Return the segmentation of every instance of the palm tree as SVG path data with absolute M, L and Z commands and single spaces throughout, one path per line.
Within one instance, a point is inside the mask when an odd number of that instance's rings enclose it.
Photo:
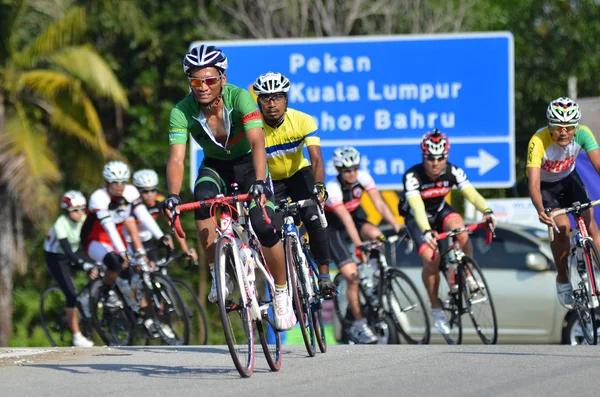
M 27 261 L 24 249 L 23 227 L 25 219 L 37 226 L 45 225 L 56 211 L 57 195 L 54 189 L 63 176 L 55 154 L 65 152 L 64 145 L 80 152 L 72 156 L 69 171 L 77 173 L 78 180 L 89 182 L 100 176 L 95 175 L 107 158 L 118 156 L 116 152 L 106 143 L 100 119 L 91 98 L 105 98 L 124 108 L 128 107 L 127 95 L 108 65 L 91 46 L 82 44 L 86 22 L 86 11 L 78 6 L 66 10 L 52 9 L 54 17 L 40 15 L 34 6 L 47 1 L 31 2 L 11 0 L 9 7 L 5 0 L 0 1 L 0 346 L 6 346 L 11 332 L 12 304 L 12 277 L 15 269 L 24 269 Z M 44 19 L 48 20 L 39 30 L 39 34 L 32 34 L 32 20 Z

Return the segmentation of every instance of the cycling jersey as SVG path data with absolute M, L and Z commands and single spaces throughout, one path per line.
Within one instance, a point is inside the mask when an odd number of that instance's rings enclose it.
M 589 152 L 599 148 L 599 147 L 593 134 L 587 126 L 580 125 L 574 136 L 573 141 L 564 147 L 560 146 L 553 141 L 551 134 L 547 126 L 538 130 L 531 139 L 528 146 L 527 167 L 537 168 L 541 168 L 540 176 L 542 182 L 557 182 L 572 173 L 575 168 L 575 164 L 576 158 L 581 151 Z
M 51 253 L 64 254 L 64 250 L 60 247 L 59 240 L 66 239 L 71 247 L 73 253 L 79 249 L 80 243 L 80 236 L 82 227 L 86 218 L 85 214 L 82 216 L 81 221 L 77 222 L 70 219 L 68 215 L 64 214 L 58 217 L 54 224 L 46 235 L 46 238 L 44 244 L 44 250 Z
M 155 202 L 153 206 L 146 206 L 148 212 L 155 221 L 160 217 L 163 212 L 164 204 L 165 197 L 161 194 L 157 194 Z M 138 228 L 138 232 L 141 242 L 146 242 L 152 240 L 153 236 L 152 231 L 142 222 L 136 218 L 136 223 Z M 124 231 L 124 235 L 128 243 L 131 243 L 131 238 L 129 234 L 125 228 Z
M 317 127 L 316 123 L 312 117 L 304 113 L 294 109 L 288 108 L 285 114 L 284 120 L 282 124 L 274 128 L 263 122 L 263 126 L 265 137 L 265 145 L 269 168 L 273 180 L 277 180 L 289 178 L 301 169 L 309 166 L 309 161 L 303 156 L 303 147 L 305 143 L 307 146 L 320 145 L 320 139 L 317 134 Z
M 111 246 L 118 252 L 122 252 L 126 250 L 126 241 L 123 234 L 123 230 L 124 222 L 133 218 L 133 208 L 143 203 L 138 190 L 132 185 L 126 185 L 124 189 L 122 197 L 117 198 L 110 195 L 106 187 L 95 191 L 90 197 L 88 207 L 90 213 L 86 220 L 82 229 L 82 238 L 87 248 L 92 241 L 97 241 L 105 245 Z
M 466 174 L 462 169 L 448 162 L 445 169 L 435 180 L 431 180 L 427 174 L 422 163 L 416 165 L 407 170 L 403 177 L 404 195 L 400 204 L 400 210 L 405 213 L 412 212 L 408 202 L 411 197 L 420 196 L 425 204 L 425 210 L 428 216 L 440 211 L 445 204 L 445 197 L 455 185 L 462 191 L 466 186 L 471 186 Z
M 188 132 L 203 149 L 205 158 L 225 160 L 235 159 L 251 152 L 250 145 L 246 137 L 246 132 L 251 129 L 263 127 L 259 111 L 250 93 L 246 90 L 227 83 L 223 88 L 223 119 L 227 135 L 225 146 L 218 142 L 209 127 L 206 118 L 201 110 L 197 101 L 192 93 L 189 94 L 172 109 L 170 117 L 169 144 L 187 144 Z
M 357 219 L 361 222 L 364 212 L 360 208 L 360 204 L 363 193 L 378 189 L 372 177 L 366 171 L 357 170 L 357 180 L 354 184 L 346 185 L 342 182 L 339 175 L 333 180 L 326 184 L 326 188 L 328 195 L 325 205 L 326 216 L 330 227 L 338 229 L 344 227 L 342 222 L 332 211 L 336 208 L 343 205 L 351 214 L 356 223 Z

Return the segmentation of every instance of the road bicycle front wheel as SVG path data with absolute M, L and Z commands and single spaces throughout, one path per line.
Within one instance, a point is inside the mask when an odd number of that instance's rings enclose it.
M 304 290 L 302 272 L 299 263 L 299 256 L 296 243 L 292 237 L 288 236 L 285 240 L 285 256 L 287 272 L 288 285 L 292 294 L 292 300 L 294 308 L 305 346 L 310 357 L 314 357 L 316 353 L 316 345 L 313 320 L 310 310 L 310 305 L 308 302 L 308 297 Z
M 428 344 L 430 339 L 430 324 L 426 308 L 422 298 L 414 284 L 406 274 L 398 269 L 392 268 L 386 273 L 384 302 L 383 300 L 384 308 L 389 314 L 393 320 L 396 327 L 400 332 L 406 341 L 411 344 Z
M 131 345 L 135 337 L 136 327 L 136 321 L 132 311 L 128 305 L 126 300 L 119 288 L 115 286 L 109 290 L 103 286 L 102 280 L 96 280 L 92 285 L 90 289 L 91 311 L 93 321 L 97 332 L 105 344 L 112 346 L 126 346 Z
M 451 286 L 447 277 L 446 271 L 440 271 L 441 275 L 440 278 L 439 293 L 438 295 L 442 310 L 448 322 L 450 329 L 450 333 L 446 335 L 443 335 L 447 343 L 453 345 L 462 343 L 463 330 L 461 317 L 462 313 L 462 302 L 461 295 L 455 285 Z
M 470 316 L 477 333 L 484 344 L 496 344 L 498 336 L 498 327 L 496 313 L 491 292 L 480 267 L 472 258 L 464 255 L 460 269 L 460 275 L 465 307 Z
M 206 345 L 208 333 L 206 313 L 197 295 L 191 286 L 185 281 L 178 279 L 171 279 L 183 300 L 184 310 L 190 323 L 190 344 L 195 345 Z
M 273 299 L 275 295 L 274 285 L 270 284 L 266 278 L 271 277 L 269 273 L 264 274 L 260 268 L 255 268 L 256 281 L 255 285 L 256 295 L 261 311 L 262 319 L 255 321 L 264 354 L 270 369 L 273 371 L 280 371 L 282 360 L 282 348 L 281 333 L 271 325 L 274 319 L 273 312 Z M 264 271 L 268 271 L 266 267 Z
M 600 258 L 597 250 L 594 244 L 586 239 L 583 244 L 584 256 L 585 262 L 587 269 L 583 269 L 581 276 L 582 280 L 586 280 L 581 283 L 581 288 L 578 293 L 574 291 L 574 308 L 579 316 L 582 333 L 587 343 L 591 345 L 598 345 L 598 325 L 594 306 L 597 306 L 598 296 L 594 296 L 591 287 L 593 282 L 596 289 L 596 294 L 598 294 L 598 281 L 599 276 L 598 267 L 600 262 Z M 589 274 L 588 269 L 591 269 L 591 274 Z
M 249 377 L 253 373 L 255 360 L 253 321 L 246 288 L 243 280 L 239 279 L 234 256 L 235 246 L 226 238 L 221 238 L 216 241 L 215 270 L 217 293 L 217 301 L 226 342 L 234 364 L 239 373 L 243 377 Z M 231 291 L 226 290 L 228 285 L 233 285 Z M 245 298 L 248 303 L 244 303 Z
M 320 353 L 326 353 L 327 349 L 327 343 L 323 318 L 323 299 L 319 297 L 319 292 L 317 278 L 312 267 L 311 267 L 310 271 L 311 279 L 316 296 L 315 300 L 311 303 L 311 311 L 313 319 L 315 338 L 319 347 Z
M 153 299 L 151 300 L 156 321 L 155 328 L 164 342 L 170 345 L 185 345 L 189 344 L 189 319 L 181 296 L 172 282 L 169 277 L 157 272 L 150 274 L 153 290 L 151 294 Z

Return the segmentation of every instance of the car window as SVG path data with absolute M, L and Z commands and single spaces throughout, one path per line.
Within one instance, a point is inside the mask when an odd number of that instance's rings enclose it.
M 540 252 L 538 246 L 533 242 L 513 232 L 503 229 L 498 228 L 496 231 L 496 237 L 489 246 L 485 244 L 485 231 L 481 230 L 477 230 L 471 235 L 471 239 L 473 246 L 475 259 L 483 268 L 506 269 L 526 270 L 525 260 L 528 253 L 535 252 Z M 410 254 L 406 255 L 404 252 L 407 247 L 407 242 L 402 242 L 397 245 L 396 254 L 396 265 L 402 267 L 422 267 L 422 262 L 417 253 L 417 247 L 414 248 Z M 392 263 L 390 256 L 390 249 L 387 249 L 387 255 L 389 263 Z

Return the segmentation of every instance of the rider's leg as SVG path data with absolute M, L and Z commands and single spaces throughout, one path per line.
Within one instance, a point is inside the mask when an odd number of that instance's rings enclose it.
M 361 225 L 356 225 L 358 226 L 360 236 L 362 240 L 372 240 L 377 239 L 380 235 L 381 237 L 382 233 L 380 229 L 376 226 L 369 222 L 366 222 Z
M 422 280 L 431 303 L 432 310 L 441 308 L 438 297 L 438 292 L 440 280 L 439 266 L 440 260 L 440 256 L 439 252 L 436 252 L 434 257 L 434 251 L 426 244 L 422 244 L 419 248 L 419 255 L 421 258 L 423 263 L 422 276 Z
M 569 239 L 570 221 L 567 215 L 562 215 L 555 218 L 553 218 L 559 230 L 559 233 L 554 232 L 554 238 L 551 244 L 551 248 L 556 266 L 557 270 L 557 282 L 563 284 L 568 283 L 567 264 L 568 255 L 570 244 Z

